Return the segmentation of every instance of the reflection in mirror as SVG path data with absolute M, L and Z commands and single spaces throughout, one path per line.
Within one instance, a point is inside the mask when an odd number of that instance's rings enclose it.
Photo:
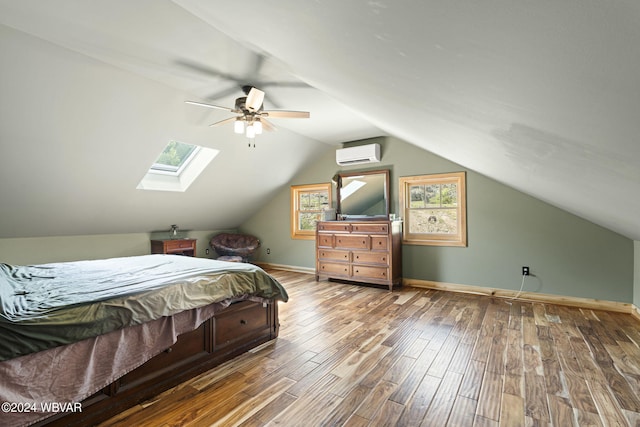
M 389 210 L 389 199 L 388 195 L 389 181 L 389 170 L 381 170 L 379 171 L 360 172 L 345 174 L 340 174 L 340 178 L 338 182 L 338 209 L 340 214 L 347 219 L 388 218 Z

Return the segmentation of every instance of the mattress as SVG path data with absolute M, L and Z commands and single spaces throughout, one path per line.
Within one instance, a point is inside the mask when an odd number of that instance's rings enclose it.
M 137 325 L 181 312 L 215 303 L 229 304 L 235 301 L 250 299 L 256 301 L 288 300 L 287 293 L 277 280 L 255 265 L 173 255 L 147 255 L 96 260 L 24 266 L 0 264 L 0 361 L 79 341 L 133 325 Z

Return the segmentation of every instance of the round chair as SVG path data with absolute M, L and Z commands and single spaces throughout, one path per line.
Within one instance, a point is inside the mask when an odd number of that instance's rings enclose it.
M 254 236 L 245 234 L 227 233 L 222 233 L 213 237 L 210 241 L 210 245 L 220 257 L 217 259 L 232 261 L 237 261 L 237 258 L 229 258 L 232 257 L 241 257 L 242 262 L 247 262 L 260 245 L 260 241 Z

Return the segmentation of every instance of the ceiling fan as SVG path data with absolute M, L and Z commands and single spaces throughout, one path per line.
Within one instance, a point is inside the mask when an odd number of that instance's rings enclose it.
M 246 85 L 241 88 L 246 96 L 237 98 L 233 108 L 204 103 L 193 101 L 184 101 L 188 104 L 200 106 L 208 108 L 219 109 L 234 113 L 236 116 L 221 120 L 210 125 L 213 127 L 223 125 L 229 123 L 234 123 L 234 131 L 240 134 L 244 133 L 248 138 L 253 139 L 256 135 L 261 134 L 263 130 L 270 131 L 276 130 L 276 127 L 266 118 L 309 118 L 311 113 L 304 111 L 271 110 L 267 111 L 263 110 L 264 92 L 252 86 Z
M 186 59 L 179 59 L 174 62 L 181 67 L 207 76 L 225 80 L 233 84 L 232 85 L 221 89 L 217 92 L 207 96 L 207 99 L 213 100 L 228 96 L 237 90 L 242 89 L 247 85 L 264 89 L 269 87 L 288 88 L 309 88 L 309 85 L 301 81 L 293 81 L 285 79 L 260 78 L 264 77 L 265 69 L 265 64 L 269 62 L 269 58 L 260 53 L 251 52 L 251 66 L 238 76 L 233 75 L 212 67 L 208 65 Z M 273 99 L 270 99 L 270 103 L 278 108 Z

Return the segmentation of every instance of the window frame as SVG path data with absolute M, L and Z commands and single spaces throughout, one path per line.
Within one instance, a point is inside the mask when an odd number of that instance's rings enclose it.
M 176 142 L 194 147 L 179 166 L 173 166 L 165 165 L 154 162 L 142 178 L 136 188 L 140 190 L 157 191 L 185 192 L 195 180 L 204 170 L 214 158 L 218 155 L 220 151 L 215 149 L 172 140 L 162 149 L 156 160 L 163 154 L 171 142 Z
M 416 245 L 446 246 L 463 247 L 467 246 L 466 196 L 466 172 L 455 172 L 451 173 L 434 174 L 404 177 L 399 178 L 399 203 L 405 223 L 403 229 L 403 244 Z M 433 233 L 427 234 L 410 232 L 411 227 L 409 214 L 411 201 L 410 190 L 411 186 L 418 185 L 451 184 L 453 183 L 457 184 L 457 192 L 458 196 L 457 205 L 457 234 L 441 234 Z
M 184 169 L 188 167 L 189 163 L 195 158 L 202 147 L 193 144 L 185 143 L 180 141 L 172 140 L 165 147 L 156 160 L 149 169 L 149 173 L 166 174 L 177 176 L 181 174 Z M 180 164 L 175 166 L 157 162 L 167 149 L 172 143 L 174 143 L 188 146 L 189 148 L 187 155 L 182 158 Z
M 300 202 L 300 196 L 303 194 L 327 191 L 327 198 L 329 202 L 329 207 L 331 206 L 332 198 L 332 187 L 331 183 L 322 183 L 318 184 L 291 185 L 290 189 L 291 225 L 291 239 L 315 240 L 315 230 L 301 230 L 299 222 Z

